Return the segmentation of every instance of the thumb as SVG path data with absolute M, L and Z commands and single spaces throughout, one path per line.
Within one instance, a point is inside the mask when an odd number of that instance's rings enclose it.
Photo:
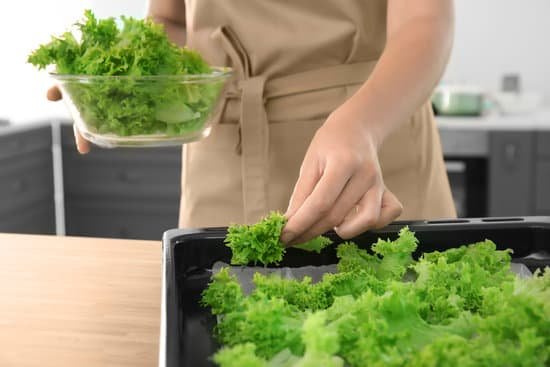
M 47 99 L 51 101 L 57 101 L 62 99 L 62 94 L 60 90 L 57 86 L 54 86 L 47 90 Z

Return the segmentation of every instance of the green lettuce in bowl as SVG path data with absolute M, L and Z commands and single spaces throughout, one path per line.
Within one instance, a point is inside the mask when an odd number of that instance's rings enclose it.
M 43 45 L 31 53 L 27 61 L 41 69 L 55 65 L 55 72 L 50 73 L 58 82 L 73 118 L 83 136 L 96 144 L 107 147 L 120 146 L 154 146 L 179 144 L 200 139 L 209 134 L 212 114 L 217 105 L 223 88 L 231 73 L 229 68 L 212 67 L 195 51 L 177 46 L 168 39 L 162 25 L 154 23 L 151 19 L 137 19 L 129 17 L 120 17 L 120 27 L 114 18 L 97 19 L 91 11 L 86 10 L 83 21 L 76 23 L 76 32 L 67 32 Z

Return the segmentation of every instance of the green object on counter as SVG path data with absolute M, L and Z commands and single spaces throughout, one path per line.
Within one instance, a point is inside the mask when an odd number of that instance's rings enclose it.
M 485 98 L 483 93 L 474 89 L 468 88 L 463 88 L 441 87 L 435 91 L 432 97 L 432 104 L 437 115 L 458 116 L 480 116 L 485 109 L 486 105 Z

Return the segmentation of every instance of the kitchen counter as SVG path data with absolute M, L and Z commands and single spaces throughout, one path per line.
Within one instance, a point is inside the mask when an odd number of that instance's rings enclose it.
M 542 109 L 534 113 L 528 114 L 507 115 L 505 116 L 494 113 L 480 117 L 458 117 L 436 116 L 437 125 L 440 133 L 444 156 L 457 157 L 488 157 L 491 153 L 491 135 L 495 136 L 503 132 L 534 134 L 550 134 L 550 110 L 546 110 Z
M 542 110 L 532 113 L 509 115 L 502 115 L 495 113 L 490 114 L 479 117 L 462 117 L 436 116 L 437 123 L 440 130 L 471 130 L 480 131 L 503 130 L 509 131 L 512 130 L 521 130 L 550 131 L 550 110 Z
M 160 320 L 161 275 L 161 242 L 88 238 L 0 234 L 0 367 L 12 367 L 118 366 L 153 366 L 157 364 Z
M 487 206 L 487 213 L 482 215 L 496 216 L 547 215 L 550 211 L 550 137 L 550 110 L 541 109 L 534 113 L 503 116 L 495 113 L 481 117 L 437 117 L 437 125 L 440 133 L 443 152 L 447 162 L 457 161 L 462 164 L 462 174 L 454 175 L 465 182 L 469 181 L 470 192 L 479 192 L 471 197 L 470 206 L 473 207 L 479 203 Z

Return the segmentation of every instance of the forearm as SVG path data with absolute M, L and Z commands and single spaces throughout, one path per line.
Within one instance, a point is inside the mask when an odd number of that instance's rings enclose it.
M 341 107 L 351 109 L 359 118 L 360 123 L 367 124 L 369 130 L 373 135 L 377 145 L 381 144 L 387 135 L 399 127 L 401 123 L 408 120 L 417 108 L 429 98 L 431 93 L 441 76 L 446 66 L 452 45 L 453 31 L 453 18 L 437 17 L 414 17 L 388 37 L 386 48 L 368 81 Z
M 164 25 L 167 34 L 170 40 L 171 40 L 178 45 L 184 46 L 186 42 L 185 3 L 183 0 L 150 0 L 148 10 L 148 16 L 156 22 Z
M 169 19 L 153 15 L 149 15 L 154 21 L 158 23 L 163 24 L 169 39 L 176 44 L 180 46 L 185 46 L 186 40 L 186 32 L 185 25 L 180 23 L 175 22 Z

